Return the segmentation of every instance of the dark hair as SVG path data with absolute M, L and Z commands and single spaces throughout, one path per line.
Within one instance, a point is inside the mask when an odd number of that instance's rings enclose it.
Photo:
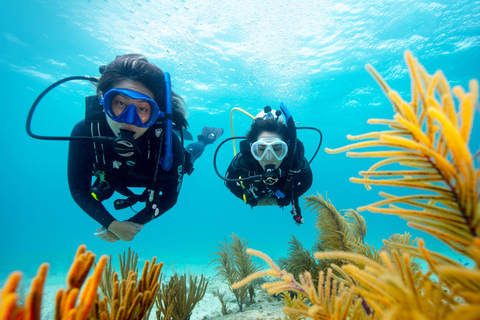
M 289 138 L 289 134 L 288 127 L 283 123 L 277 121 L 273 119 L 268 119 L 256 118 L 252 124 L 249 131 L 246 135 L 249 142 L 253 143 L 258 140 L 259 135 L 264 132 L 270 132 L 278 134 L 283 141 L 287 142 Z
M 162 70 L 147 60 L 143 55 L 137 54 L 128 54 L 119 56 L 105 67 L 99 80 L 97 88 L 97 94 L 102 94 L 108 91 L 114 87 L 116 83 L 126 79 L 140 82 L 154 94 L 154 99 L 161 111 L 165 111 L 165 83 L 164 74 Z M 188 125 L 186 118 L 184 102 L 180 96 L 172 92 L 172 105 L 173 121 L 177 129 L 186 128 Z

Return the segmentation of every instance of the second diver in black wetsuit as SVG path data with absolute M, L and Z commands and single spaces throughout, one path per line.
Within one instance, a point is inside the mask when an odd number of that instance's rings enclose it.
M 120 240 L 131 241 L 140 230 L 144 224 L 160 216 L 175 205 L 181 188 L 184 173 L 191 174 L 193 161 L 201 155 L 206 145 L 211 144 L 223 133 L 223 129 L 205 127 L 197 142 L 189 144 L 184 151 L 181 140 L 175 132 L 181 132 L 187 125 L 182 98 L 170 91 L 169 74 L 167 79 L 162 71 L 141 55 L 130 54 L 118 57 L 104 68 L 96 89 L 104 109 L 98 109 L 98 98 L 94 96 L 91 108 L 96 110 L 96 115 L 88 116 L 74 127 L 71 137 L 108 137 L 113 143 L 103 143 L 93 140 L 70 140 L 68 163 L 68 178 L 70 190 L 74 200 L 85 212 L 102 226 L 95 235 L 109 242 Z M 116 220 L 105 208 L 102 201 L 111 197 L 115 191 L 128 198 L 116 200 L 114 204 L 116 209 L 130 207 L 138 201 L 146 202 L 146 207 L 125 221 Z M 128 187 L 139 187 L 146 188 L 142 195 L 135 195 Z M 92 187 L 92 176 L 97 178 Z
M 299 225 L 303 223 L 303 219 L 300 208 L 298 198 L 308 190 L 312 184 L 313 176 L 309 163 L 304 156 L 304 147 L 302 142 L 296 138 L 296 130 L 292 119 L 288 119 L 290 127 L 286 125 L 284 117 L 280 110 L 276 111 L 267 106 L 254 120 L 247 135 L 246 140 L 240 141 L 240 151 L 230 163 L 225 176 L 225 183 L 229 190 L 236 196 L 252 207 L 272 205 L 282 207 L 292 204 L 292 213 L 295 223 Z

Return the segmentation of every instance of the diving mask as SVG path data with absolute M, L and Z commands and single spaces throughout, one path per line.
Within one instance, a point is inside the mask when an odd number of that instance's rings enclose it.
M 284 159 L 288 152 L 288 147 L 285 142 L 278 138 L 262 138 L 257 141 L 251 145 L 251 152 L 254 158 L 258 161 L 260 161 L 266 158 L 266 160 L 271 160 L 275 157 L 279 161 Z
M 114 121 L 121 123 L 131 124 L 132 125 L 143 128 L 147 128 L 154 124 L 160 115 L 160 111 L 156 102 L 147 95 L 134 91 L 126 89 L 116 88 L 118 89 L 112 89 L 106 92 L 102 97 L 101 102 L 107 116 Z M 130 99 L 139 100 L 134 104 L 130 104 L 126 105 Z M 118 109 L 122 112 L 116 117 L 114 110 L 118 113 Z

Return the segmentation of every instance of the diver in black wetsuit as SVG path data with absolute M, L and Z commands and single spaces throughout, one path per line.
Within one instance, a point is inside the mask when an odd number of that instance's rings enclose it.
M 68 163 L 68 178 L 70 190 L 74 200 L 82 209 L 102 226 L 95 235 L 109 242 L 120 240 L 131 241 L 146 223 L 160 216 L 175 205 L 181 188 L 184 173 L 191 174 L 193 161 L 201 155 L 206 145 L 211 144 L 223 133 L 223 129 L 205 127 L 197 142 L 189 144 L 184 151 L 180 137 L 172 130 L 182 133 L 188 124 L 185 116 L 183 99 L 169 90 L 169 81 L 158 67 L 150 63 L 142 55 L 131 54 L 118 57 L 104 68 L 96 89 L 104 108 L 94 116 L 88 117 L 77 124 L 72 131 L 71 137 L 110 137 L 113 143 L 103 143 L 93 140 L 70 140 Z M 115 190 L 127 198 L 114 201 L 115 209 L 127 208 L 139 201 L 146 202 L 146 207 L 125 221 L 117 221 L 103 206 L 102 201 L 112 196 Z M 147 189 L 140 195 L 135 194 L 127 187 L 141 187 Z M 97 178 L 92 187 L 92 176 Z M 167 112 L 170 104 L 171 111 Z
M 245 140 L 240 142 L 240 152 L 234 157 L 227 170 L 224 180 L 228 189 L 236 196 L 252 207 L 272 205 L 282 207 L 292 204 L 292 213 L 294 221 L 298 225 L 303 224 L 303 219 L 298 201 L 298 198 L 308 190 L 312 184 L 313 177 L 309 162 L 304 158 L 304 147 L 302 142 L 296 138 L 296 131 L 293 119 L 289 119 L 290 128 L 285 124 L 285 120 L 280 110 L 276 111 L 267 106 L 264 111 L 258 114 L 253 122 Z

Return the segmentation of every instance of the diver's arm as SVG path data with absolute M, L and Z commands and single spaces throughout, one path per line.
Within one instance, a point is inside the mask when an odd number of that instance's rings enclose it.
M 173 157 L 173 163 L 171 169 L 167 172 L 159 169 L 157 179 L 161 179 L 161 194 L 158 195 L 158 201 L 155 203 L 158 209 L 158 214 L 154 215 L 155 211 L 151 209 L 152 203 L 147 202 L 146 208 L 142 209 L 139 213 L 127 220 L 135 223 L 144 224 L 152 220 L 157 218 L 172 208 L 176 204 L 182 184 L 183 176 L 183 156 L 184 158 L 183 149 L 181 143 L 176 135 L 173 135 L 172 145 Z
M 90 192 L 93 163 L 93 146 L 91 141 L 87 140 L 73 140 L 69 142 L 68 165 L 68 178 L 69 188 L 72 196 L 77 205 L 91 217 L 99 223 L 105 228 L 108 228 L 111 223 L 116 220 L 104 207 L 102 203 L 96 200 L 91 196 Z M 84 119 L 73 128 L 71 136 L 88 136 L 85 129 Z

